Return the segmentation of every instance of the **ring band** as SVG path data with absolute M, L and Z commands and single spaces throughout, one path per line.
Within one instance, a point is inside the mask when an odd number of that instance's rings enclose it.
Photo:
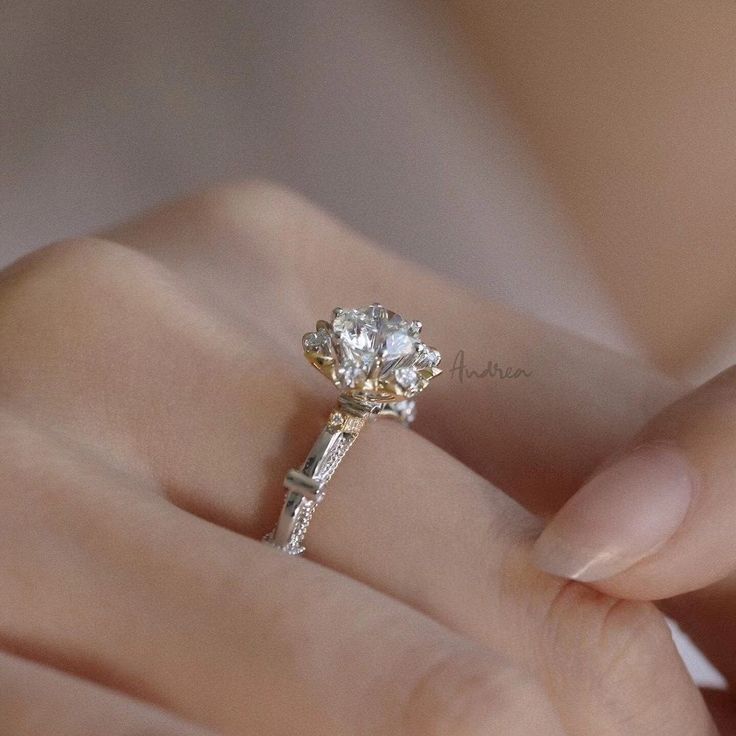
M 285 497 L 277 526 L 261 540 L 291 555 L 299 555 L 305 551 L 304 538 L 315 511 L 324 498 L 326 485 L 366 422 L 379 415 L 389 415 L 409 427 L 416 414 L 414 397 L 441 371 L 437 366 L 441 357 L 438 351 L 418 339 L 421 323 L 408 321 L 377 303 L 361 309 L 334 309 L 332 322 L 317 321 L 317 331 L 303 336 L 304 353 L 308 360 L 342 390 L 337 404 L 301 467 L 289 469 L 284 479 Z
M 283 480 L 286 495 L 277 526 L 264 540 L 292 555 L 298 555 L 304 551 L 303 540 L 317 505 L 324 499 L 326 485 L 369 417 L 374 416 L 368 411 L 338 403 L 318 437 L 300 469 L 290 469 Z

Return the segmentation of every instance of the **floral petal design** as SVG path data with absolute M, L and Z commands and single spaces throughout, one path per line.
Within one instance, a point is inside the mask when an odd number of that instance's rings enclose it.
M 438 351 L 422 342 L 419 336 L 422 326 L 420 322 L 406 320 L 398 314 L 376 303 L 366 307 L 346 309 L 334 308 L 332 322 L 320 320 L 315 331 L 303 336 L 303 346 L 306 358 L 345 393 L 358 400 L 371 403 L 380 402 L 400 402 L 411 398 L 424 389 L 430 380 L 441 372 L 438 367 L 441 357 Z

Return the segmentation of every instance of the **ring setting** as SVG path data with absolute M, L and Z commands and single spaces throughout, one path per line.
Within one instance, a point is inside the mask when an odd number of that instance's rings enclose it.
M 438 367 L 441 357 L 439 351 L 423 342 L 420 336 L 422 324 L 415 320 L 409 320 L 377 303 L 365 307 L 346 309 L 338 307 L 333 310 L 331 321 L 318 320 L 315 330 L 302 336 L 302 346 L 306 359 L 340 390 L 337 404 L 300 469 L 290 468 L 284 479 L 285 498 L 277 526 L 262 540 L 291 555 L 299 555 L 305 551 L 303 540 L 315 510 L 324 498 L 326 484 L 367 420 L 383 415 L 391 416 L 409 427 L 416 414 L 415 398 L 442 370 Z

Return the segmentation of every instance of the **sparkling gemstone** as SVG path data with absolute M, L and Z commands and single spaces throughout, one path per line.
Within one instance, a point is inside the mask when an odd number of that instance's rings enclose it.
M 347 388 L 354 388 L 360 383 L 364 381 L 366 377 L 365 373 L 361 367 L 353 364 L 348 364 L 340 367 L 337 372 L 342 385 Z
M 377 303 L 366 307 L 334 310 L 332 322 L 318 322 L 316 331 L 305 336 L 304 345 L 308 358 L 337 385 L 355 398 L 375 402 L 396 401 L 411 397 L 423 389 L 431 378 L 441 371 L 435 367 L 439 361 L 439 353 L 422 342 L 418 336 L 422 326 L 420 322 L 406 320 L 398 314 Z M 316 363 L 315 358 L 326 351 L 326 359 Z
M 439 352 L 431 348 L 426 348 L 419 362 L 420 362 L 422 366 L 433 367 L 437 366 L 439 364 L 441 357 Z
M 316 352 L 321 352 L 325 351 L 329 348 L 330 338 L 329 333 L 325 330 L 319 330 L 314 332 L 308 333 L 304 336 L 303 345 L 305 350 Z
M 385 345 L 383 351 L 383 357 L 389 359 L 396 359 L 404 356 L 413 354 L 416 350 L 418 344 L 418 340 L 404 329 L 399 327 L 388 332 L 385 337 Z
M 377 321 L 373 316 L 361 310 L 350 309 L 344 310 L 335 317 L 332 324 L 332 328 L 336 338 L 343 362 L 362 367 L 364 371 L 369 371 L 375 355 L 379 329 Z
M 416 401 L 413 399 L 397 401 L 392 404 L 394 410 L 402 420 L 409 424 L 416 418 Z
M 397 384 L 406 389 L 413 388 L 418 383 L 419 376 L 415 368 L 403 366 L 396 369 L 395 373 L 395 377 Z

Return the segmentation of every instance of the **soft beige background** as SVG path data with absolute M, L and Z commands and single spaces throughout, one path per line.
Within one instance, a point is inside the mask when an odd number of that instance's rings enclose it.
M 633 345 L 615 310 L 566 244 L 574 237 L 498 105 L 489 107 L 477 89 L 486 84 L 459 45 L 456 32 L 431 3 L 366 0 L 327 0 L 320 2 L 40 2 L 36 0 L 6 0 L 0 13 L 0 255 L 2 263 L 46 241 L 95 228 L 160 200 L 223 178 L 265 175 L 297 188 L 372 237 L 476 286 L 487 294 L 622 347 Z
M 685 4 L 589 3 L 581 14 L 580 3 L 409 2 L 404 0 L 295 0 L 291 2 L 121 2 L 6 0 L 0 7 L 0 266 L 47 241 L 96 229 L 162 200 L 218 180 L 255 176 L 272 178 L 298 189 L 364 233 L 493 297 L 653 362 L 675 374 L 701 378 L 733 360 L 736 343 L 729 309 L 736 275 L 723 207 L 732 190 L 734 149 L 717 141 L 734 141 L 733 61 L 726 56 L 733 18 L 726 4 L 715 3 L 694 17 Z M 689 183 L 697 184 L 697 197 L 688 196 Z M 651 146 L 661 129 L 662 145 Z

